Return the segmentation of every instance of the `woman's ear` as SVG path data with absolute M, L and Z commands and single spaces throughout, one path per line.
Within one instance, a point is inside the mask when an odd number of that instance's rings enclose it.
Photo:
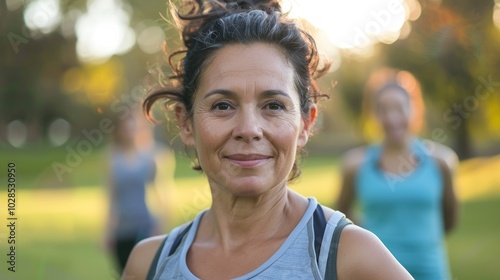
M 298 144 L 298 147 L 303 147 L 307 144 L 309 136 L 314 125 L 318 113 L 317 106 L 314 102 L 310 104 L 309 112 L 308 116 L 302 118 L 302 127 L 299 136 L 297 144 Z
M 175 110 L 174 108 L 176 121 L 179 128 L 179 130 L 180 136 L 184 144 L 189 147 L 194 147 L 194 142 L 195 144 L 193 132 L 192 125 L 191 121 L 189 119 L 187 110 L 184 104 L 175 104 Z

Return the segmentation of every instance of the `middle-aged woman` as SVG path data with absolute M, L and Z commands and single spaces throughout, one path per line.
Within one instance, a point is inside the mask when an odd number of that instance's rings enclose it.
M 318 57 L 313 39 L 282 14 L 278 3 L 271 1 L 241 1 L 226 3 L 208 1 L 200 10 L 196 4 L 180 18 L 184 21 L 183 38 L 187 50 L 180 66 L 174 68 L 176 86 L 156 91 L 146 99 L 145 107 L 149 110 L 154 102 L 163 99 L 172 110 L 178 124 L 182 142 L 195 150 L 200 169 L 206 174 L 212 195 L 212 204 L 209 209 L 198 214 L 193 222 L 175 229 L 169 234 L 148 239 L 135 246 L 122 279 L 274 279 L 411 279 L 410 275 L 394 258 L 374 234 L 350 224 L 340 231 L 347 224 L 343 215 L 317 203 L 314 198 L 306 198 L 290 190 L 286 183 L 299 175 L 296 159 L 298 150 L 305 146 L 317 114 L 315 102 L 319 94 L 313 82 L 318 72 Z
M 415 136 L 423 124 L 423 103 L 419 83 L 409 72 L 386 68 L 382 68 L 374 72 L 368 80 L 365 92 L 365 106 L 374 116 L 370 119 L 382 129 L 383 138 L 381 142 L 364 147 L 355 148 L 346 153 L 343 162 L 343 179 L 342 188 L 337 207 L 350 217 L 355 201 L 359 201 L 361 216 L 361 226 L 376 234 L 404 267 L 408 270 L 415 279 L 450 279 L 446 250 L 442 236 L 453 229 L 457 220 L 458 205 L 453 186 L 453 174 L 457 164 L 457 156 L 451 149 L 434 141 L 421 139 Z

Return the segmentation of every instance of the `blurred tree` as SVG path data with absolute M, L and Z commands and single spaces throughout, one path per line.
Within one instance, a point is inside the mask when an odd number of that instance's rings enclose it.
M 499 84 L 494 88 L 495 77 L 499 77 L 497 71 L 500 60 L 500 53 L 493 51 L 500 46 L 499 33 L 493 23 L 492 17 L 494 5 L 493 1 L 481 1 L 461 0 L 459 1 L 444 1 L 440 6 L 434 1 L 422 1 L 423 9 L 421 18 L 414 24 L 414 30 L 409 38 L 386 48 L 389 64 L 408 69 L 416 74 L 424 85 L 428 99 L 437 105 L 441 114 L 442 121 L 456 141 L 455 145 L 460 158 L 467 158 L 472 156 L 471 131 L 471 125 L 476 127 L 481 126 L 479 110 L 494 99 L 482 100 L 483 96 L 493 96 L 492 90 L 496 93 L 500 92 Z
M 15 119 L 20 119 L 28 124 L 31 142 L 38 142 L 49 122 L 55 118 L 61 117 L 70 120 L 74 127 L 73 136 L 77 136 L 80 128 L 94 126 L 105 115 L 113 113 L 111 107 L 112 101 L 119 101 L 122 95 L 130 95 L 130 90 L 141 83 L 148 72 L 148 67 L 157 64 L 161 59 L 159 54 L 145 54 L 136 44 L 128 53 L 115 57 L 102 65 L 87 65 L 78 59 L 76 49 L 76 34 L 74 34 L 74 20 L 70 26 L 69 36 L 62 31 L 62 24 L 52 32 L 46 34 L 38 30 L 31 30 L 26 26 L 24 11 L 29 3 L 24 1 L 11 1 L 11 6 L 7 7 L 6 1 L 0 1 L 0 32 L 5 40 L 0 41 L 0 123 L 3 129 L 7 123 Z M 142 0 L 122 1 L 126 11 L 131 16 L 130 25 L 135 29 L 145 22 L 157 22 L 161 27 L 165 27 L 166 23 L 160 14 L 167 14 L 167 1 L 158 1 L 145 4 Z M 63 22 L 67 15 L 73 12 L 81 14 L 87 10 L 87 0 L 69 0 L 67 1 L 52 1 L 60 4 Z M 85 92 L 72 92 L 67 89 L 77 86 L 78 82 L 85 88 Z M 165 28 L 168 33 L 169 42 L 178 38 L 171 28 Z M 79 71 L 85 73 L 86 80 L 78 80 L 79 75 L 67 75 Z M 81 97 L 87 94 L 92 100 Z
M 334 77 L 340 81 L 339 85 L 349 106 L 356 115 L 361 116 L 361 93 L 363 89 L 359 82 L 364 81 L 372 70 L 380 66 L 387 66 L 407 70 L 413 73 L 422 83 L 424 94 L 428 105 L 437 111 L 438 118 L 435 118 L 439 127 L 446 131 L 447 138 L 455 141 L 454 145 L 460 158 L 467 158 L 473 155 L 471 127 L 474 127 L 474 134 L 481 130 L 483 135 L 497 128 L 498 117 L 492 115 L 493 108 L 499 108 L 500 78 L 499 72 L 500 60 L 500 32 L 493 22 L 492 17 L 494 5 L 493 1 L 455 0 L 457 1 L 420 1 L 422 8 L 421 18 L 414 22 L 409 37 L 389 45 L 379 44 L 376 51 L 377 55 L 370 59 L 370 63 L 349 59 L 344 62 L 339 72 Z M 435 138 L 430 130 L 430 138 Z M 436 141 L 443 141 L 440 136 Z M 495 138 L 490 135 L 490 141 Z
M 59 86 L 58 79 L 65 69 L 77 63 L 74 48 L 74 41 L 69 41 L 57 33 L 42 34 L 37 31 L 31 31 L 24 25 L 23 16 L 23 9 L 19 9 L 9 12 L 4 5 L 1 9 L 2 26 L 1 31 L 5 38 L 0 46 L 0 60 L 2 67 L 0 78 L 0 118 L 10 121 L 17 118 L 28 123 L 30 140 L 35 141 L 40 139 L 42 128 L 42 121 L 48 113 L 60 111 L 64 112 L 65 108 L 70 109 L 71 103 L 63 96 Z M 5 1 L 1 1 L 3 6 Z

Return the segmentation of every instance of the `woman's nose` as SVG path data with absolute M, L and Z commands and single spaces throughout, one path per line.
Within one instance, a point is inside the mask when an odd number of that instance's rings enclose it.
M 261 139 L 263 134 L 261 125 L 262 119 L 258 113 L 258 109 L 250 109 L 249 108 L 240 110 L 236 116 L 236 121 L 235 126 L 233 130 L 233 136 L 236 140 L 245 142 L 249 143 L 253 141 L 257 141 Z

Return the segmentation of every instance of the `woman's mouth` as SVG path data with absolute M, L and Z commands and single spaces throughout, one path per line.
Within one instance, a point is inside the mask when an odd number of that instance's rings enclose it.
M 246 168 L 256 167 L 261 165 L 263 164 L 272 158 L 272 156 L 270 156 L 259 154 L 235 154 L 224 157 L 226 158 L 232 163 L 241 167 Z

